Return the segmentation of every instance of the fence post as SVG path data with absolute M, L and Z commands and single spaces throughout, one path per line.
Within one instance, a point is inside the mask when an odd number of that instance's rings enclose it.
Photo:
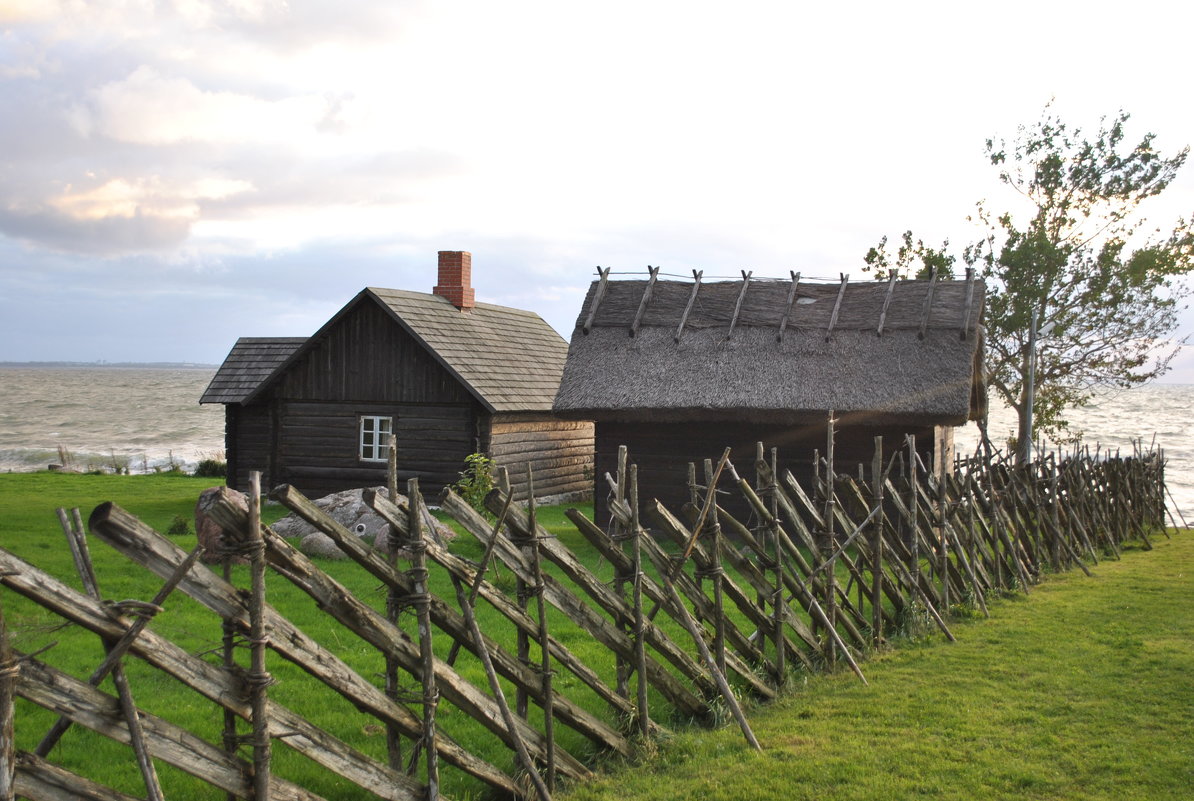
M 535 591 L 538 621 L 538 635 L 541 659 L 540 666 L 542 686 L 542 706 L 544 717 L 544 732 L 546 743 L 547 788 L 549 792 L 555 792 L 556 772 L 554 725 L 554 699 L 547 615 L 544 597 L 544 581 L 540 553 L 540 537 L 537 523 L 533 475 L 529 461 L 526 467 L 527 472 L 528 512 L 528 531 L 530 535 L 529 553 L 531 557 L 536 582 Z
M 909 508 L 910 518 L 909 522 L 910 532 L 909 552 L 911 580 L 908 602 L 910 609 L 914 608 L 920 584 L 921 573 L 919 549 L 919 525 L 918 516 L 919 504 L 918 479 L 919 473 L 915 434 L 906 434 L 905 439 L 908 452 L 909 484 L 910 493 Z
M 0 594 L 0 801 L 13 801 L 15 794 L 14 704 L 15 685 L 20 672 L 19 662 L 15 659 L 11 649 L 3 609 L 3 598 Z
M 235 656 L 236 638 L 236 625 L 231 617 L 221 617 L 221 648 L 222 666 L 226 674 L 231 677 L 239 674 Z M 237 715 L 227 707 L 223 708 L 222 749 L 230 756 L 235 758 L 238 750 L 239 738 L 237 732 Z M 228 586 L 233 586 L 233 576 L 232 565 L 236 550 L 233 545 L 225 536 L 221 535 L 221 567 L 223 580 Z M 230 791 L 226 794 L 227 801 L 237 801 L 237 795 Z
M 770 463 L 771 473 L 770 496 L 773 529 L 772 529 L 775 565 L 775 588 L 772 603 L 776 660 L 777 686 L 783 686 L 786 680 L 786 646 L 784 632 L 784 557 L 778 512 L 779 500 L 779 481 L 777 448 L 773 446 L 770 450 Z
M 432 646 L 432 631 L 430 617 L 431 598 L 428 583 L 429 576 L 426 564 L 426 542 L 422 522 L 422 499 L 417 478 L 410 478 L 407 486 L 410 540 L 408 547 L 412 556 L 412 566 L 409 572 L 414 591 L 411 601 L 416 608 L 423 691 L 423 750 L 426 756 L 427 790 L 427 801 L 437 801 L 439 789 L 438 764 L 438 753 L 436 747 L 436 724 L 435 719 L 438 694 L 434 663 L 435 658 Z
M 637 725 L 640 736 L 645 740 L 649 736 L 648 681 L 646 675 L 646 656 L 645 647 L 646 625 L 642 599 L 643 585 L 641 533 L 637 475 L 637 465 L 633 464 L 629 466 L 629 489 L 633 551 L 633 600 L 635 633 L 634 644 L 635 669 L 637 673 Z
M 398 506 L 397 455 L 396 437 L 391 434 L 387 454 L 387 488 L 389 502 Z M 401 770 L 403 761 L 401 735 L 396 725 L 391 721 L 386 723 L 386 740 L 388 763 L 394 769 Z M 387 654 L 385 658 L 385 695 L 397 704 L 399 697 L 398 663 L 392 656 Z M 386 530 L 387 535 L 385 556 L 387 563 L 393 568 L 397 568 L 398 556 L 398 542 L 399 530 L 394 526 L 388 526 Z M 391 623 L 397 625 L 401 607 L 401 599 L 396 588 L 390 587 L 387 592 L 386 603 L 386 618 Z
M 626 501 L 626 489 L 628 478 L 627 463 L 628 457 L 627 446 L 620 444 L 617 457 L 617 473 L 615 487 L 615 503 L 623 505 Z M 624 698 L 629 698 L 629 678 L 632 666 L 620 655 L 616 655 L 616 682 L 615 691 Z M 619 597 L 625 601 L 627 580 L 633 582 L 633 576 L 615 567 L 615 576 L 616 590 Z M 617 548 L 623 549 L 622 541 L 626 538 L 618 516 L 610 514 L 614 528 L 614 540 Z M 624 622 L 619 622 L 619 629 L 628 635 L 630 627 Z
M 267 715 L 267 688 L 273 681 L 266 669 L 265 657 L 268 643 L 265 635 L 264 622 L 265 590 L 265 545 L 260 523 L 260 471 L 252 471 L 250 475 L 249 536 L 251 587 L 249 608 L 251 657 L 246 681 L 251 693 L 251 711 L 253 750 L 253 775 L 254 801 L 270 801 L 271 746 Z
M 835 437 L 835 424 L 834 411 L 829 409 L 827 421 L 827 439 L 825 493 L 825 520 L 828 543 L 829 562 L 825 584 L 826 592 L 825 606 L 827 625 L 835 631 L 837 624 L 837 606 L 836 595 L 837 587 L 835 554 L 837 549 L 835 530 L 836 497 L 835 492 L 836 471 L 834 461 Z M 837 640 L 831 636 L 829 642 L 829 667 L 831 671 L 836 668 L 837 656 Z
M 872 582 L 871 593 L 872 615 L 872 640 L 875 647 L 879 646 L 882 641 L 882 568 L 884 541 L 884 516 L 883 505 L 884 501 L 883 480 L 883 436 L 875 436 L 874 441 L 874 454 L 872 464 L 872 500 L 877 510 L 873 528 L 872 549 Z

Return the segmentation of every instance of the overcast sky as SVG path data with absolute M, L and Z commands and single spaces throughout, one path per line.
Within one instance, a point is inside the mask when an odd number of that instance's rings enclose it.
M 438 250 L 470 250 L 478 300 L 535 310 L 567 337 L 596 266 L 734 277 L 744 268 L 758 275 L 863 276 L 862 256 L 881 237 L 911 228 L 930 242 L 966 242 L 976 234 L 965 219 L 979 199 L 1002 200 L 994 171 L 983 159 L 983 141 L 1035 120 L 1051 97 L 1063 119 L 1090 129 L 1122 107 L 1133 114 L 1131 135 L 1155 131 L 1164 154 L 1194 143 L 1188 36 L 1194 21 L 1189 3 L 961 3 L 635 2 L 207 0 L 0 0 L 0 360 L 221 361 L 238 335 L 309 335 L 366 285 L 431 291 Z M 1160 226 L 1194 211 L 1194 165 L 1148 211 Z M 1169 380 L 1194 381 L 1194 358 L 1187 349 Z M 1194 316 L 1187 313 L 1178 336 L 1194 334 Z

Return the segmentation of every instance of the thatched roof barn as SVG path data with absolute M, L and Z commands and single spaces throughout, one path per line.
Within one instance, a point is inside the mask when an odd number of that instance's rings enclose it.
M 314 494 L 385 483 L 385 449 L 391 436 L 397 439 L 400 478 L 418 476 L 429 497 L 457 479 L 469 453 L 484 453 L 510 468 L 514 486 L 521 495 L 527 462 L 534 468 L 538 496 L 571 495 L 588 492 L 592 453 L 592 425 L 555 418 L 551 408 L 568 348 L 564 340 L 534 312 L 475 302 L 471 285 L 471 254 L 448 250 L 439 254 L 439 280 L 432 293 L 370 287 L 361 291 L 310 338 L 243 338 L 238 340 L 199 402 L 226 406 L 226 444 L 230 487 L 244 487 L 250 470 L 263 470 L 268 487 L 285 481 Z
M 874 436 L 884 435 L 889 447 L 903 447 L 903 434 L 915 434 L 926 455 L 948 429 L 985 414 L 981 317 L 985 287 L 977 279 L 816 283 L 751 279 L 711 282 L 660 280 L 654 270 L 648 280 L 594 280 L 578 316 L 554 409 L 562 417 L 597 421 L 597 477 L 612 467 L 618 445 L 626 444 L 652 494 L 675 501 L 683 494 L 688 461 L 716 458 L 728 444 L 745 467 L 752 463 L 755 441 L 778 446 L 787 465 L 808 471 L 813 449 L 824 450 L 826 415 L 833 409 L 839 422 L 838 453 L 842 460 L 869 460 Z

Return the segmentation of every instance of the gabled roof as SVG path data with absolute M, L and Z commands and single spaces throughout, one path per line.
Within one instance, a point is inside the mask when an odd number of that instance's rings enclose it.
M 237 354 L 242 342 L 267 341 L 240 339 L 200 402 L 247 403 L 263 391 L 344 316 L 361 302 L 375 302 L 414 338 L 490 412 L 550 411 L 567 353 L 567 342 L 536 313 L 478 302 L 470 311 L 462 311 L 442 296 L 418 292 L 370 287 L 361 292 L 310 338 L 285 341 L 299 343 L 267 372 L 263 362 L 255 373 L 256 383 L 246 392 L 242 387 L 249 382 L 248 370 L 236 385 L 239 391 L 214 395 L 213 390 Z
M 914 281 L 813 284 L 785 281 L 757 280 L 702 283 L 693 298 L 693 282 L 654 281 L 645 306 L 642 302 L 650 281 L 606 281 L 594 281 L 578 317 L 554 410 L 559 415 L 573 418 L 635 420 L 727 419 L 797 422 L 829 411 L 865 413 L 874 420 L 913 420 L 924 423 L 961 424 L 985 402 L 981 371 L 981 316 L 985 287 L 981 281 Z
M 464 384 L 483 406 L 493 412 L 550 411 L 567 355 L 568 343 L 535 312 L 482 303 L 466 312 L 459 310 L 448 300 L 438 295 L 391 289 L 367 288 L 366 292 L 376 298 L 410 334 L 422 342 L 441 364 Z
M 304 337 L 241 337 L 235 344 L 201 397 L 200 403 L 242 403 L 308 340 Z

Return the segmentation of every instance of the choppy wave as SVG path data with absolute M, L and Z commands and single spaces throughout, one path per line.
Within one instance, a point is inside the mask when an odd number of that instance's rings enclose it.
M 125 470 L 135 473 L 154 472 L 175 465 L 191 470 L 201 459 L 223 455 L 223 406 L 199 406 L 198 399 L 214 374 L 214 369 L 12 367 L 0 369 L 0 470 L 25 471 L 46 469 L 49 464 L 61 464 L 65 455 L 73 466 L 82 470 Z

